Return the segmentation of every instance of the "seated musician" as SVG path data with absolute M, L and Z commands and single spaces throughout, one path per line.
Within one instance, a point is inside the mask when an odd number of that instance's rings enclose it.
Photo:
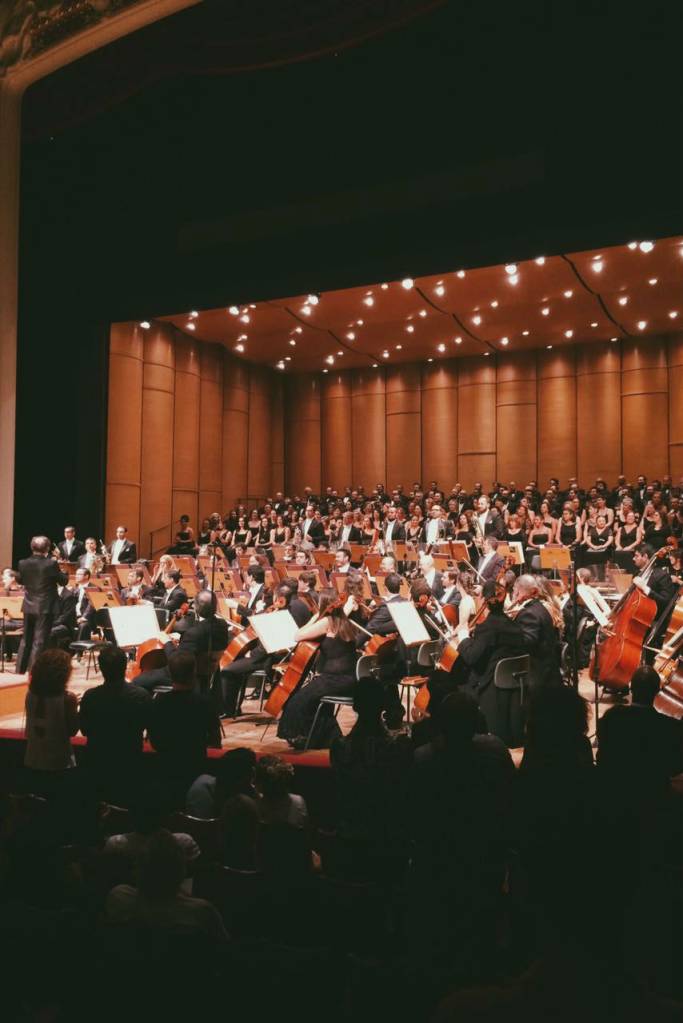
M 405 712 L 399 697 L 398 682 L 407 672 L 405 646 L 399 641 L 392 657 L 383 660 L 380 669 L 379 679 L 384 688 L 384 710 L 385 722 L 391 730 L 400 728 Z M 390 603 L 404 600 L 400 593 L 402 578 L 398 573 L 390 573 L 385 578 L 386 597 L 379 599 L 378 605 L 364 624 L 365 630 L 373 635 L 386 636 L 397 633 L 397 629 L 388 607 Z M 367 640 L 362 634 L 357 640 L 357 644 L 361 649 Z
M 150 588 L 146 587 L 144 583 L 144 573 L 142 569 L 135 569 L 128 572 L 127 577 L 127 586 L 121 589 L 120 594 L 121 598 L 124 603 L 136 603 L 145 599 Z
M 316 590 L 316 583 L 318 578 L 315 572 L 310 571 L 300 573 L 297 582 L 297 600 L 304 603 L 313 613 L 317 607 L 318 601 L 318 596 Z
M 161 597 L 155 597 L 154 600 L 156 605 L 172 614 L 179 610 L 182 605 L 188 602 L 188 595 L 181 585 L 181 573 L 177 570 L 173 570 L 165 574 L 162 578 L 164 589 L 164 595 Z
M 482 548 L 482 554 L 476 567 L 478 578 L 483 582 L 492 580 L 495 581 L 505 563 L 503 558 L 497 553 L 498 541 L 496 537 L 490 535 L 485 537 Z
M 23 618 L 14 618 L 3 613 L 5 634 L 4 647 L 6 660 L 11 660 L 13 655 L 17 652 L 20 640 L 19 631 L 23 626 Z M 18 573 L 10 568 L 5 568 L 2 572 L 2 584 L 0 589 L 5 596 L 22 596 L 24 591 L 18 580 Z M 4 612 L 1 607 L 0 612 Z
M 9 567 L 2 570 L 2 581 L 1 588 L 4 595 L 8 596 L 13 594 L 18 595 L 23 593 L 23 588 L 18 581 L 18 573 Z
M 85 553 L 85 548 L 83 542 L 76 539 L 76 529 L 72 526 L 67 526 L 64 530 L 64 540 L 57 545 L 60 559 L 66 561 L 74 563 L 79 562 L 81 555 Z
M 514 601 L 516 605 L 515 620 L 520 627 L 525 639 L 525 652 L 529 654 L 531 663 L 529 682 L 531 686 L 560 684 L 560 636 L 552 615 L 542 600 L 538 581 L 533 575 L 523 574 L 516 580 L 513 593 Z
M 116 537 L 110 547 L 111 565 L 133 563 L 137 561 L 137 554 L 136 545 L 129 540 L 127 536 L 127 526 L 120 525 L 116 529 Z
M 633 551 L 633 560 L 639 574 L 633 578 L 633 584 L 657 604 L 657 615 L 651 635 L 648 639 L 647 647 L 660 647 L 673 609 L 673 603 L 677 593 L 677 587 L 670 575 L 670 563 L 664 558 L 656 560 L 650 570 L 645 569 L 655 550 L 646 543 L 642 543 Z M 646 664 L 653 664 L 656 651 L 649 649 L 644 652 L 643 659 Z
M 302 549 L 295 549 L 292 544 L 292 548 L 294 552 L 293 558 L 293 562 L 296 567 L 307 567 L 311 565 L 312 561 L 311 557 L 307 551 Z M 289 560 L 288 558 L 283 560 Z
M 214 696 L 220 707 L 222 717 L 234 718 L 241 715 L 241 703 L 244 696 L 244 686 L 250 675 L 257 671 L 269 672 L 279 655 L 269 655 L 259 640 L 256 645 L 222 669 L 217 677 Z M 302 601 L 298 601 L 292 606 L 296 590 L 293 582 L 287 581 L 276 586 L 273 595 L 273 600 L 279 609 L 289 609 L 297 624 L 306 622 L 311 614 Z M 253 608 L 251 613 L 259 613 Z M 248 624 L 248 616 L 244 622 Z
M 65 649 L 76 637 L 76 593 L 66 586 L 58 586 L 58 608 L 52 626 L 50 634 L 50 645 Z
M 351 561 L 351 554 L 349 549 L 344 547 L 337 550 L 335 556 L 334 573 L 348 574 L 352 570 Z
M 228 622 L 216 616 L 216 598 L 208 589 L 197 594 L 194 605 L 197 621 L 182 632 L 177 646 L 171 638 L 164 646 L 167 658 L 177 651 L 191 654 L 196 657 L 209 652 L 209 647 L 214 655 L 221 652 L 227 647 L 229 636 Z M 167 666 L 143 672 L 134 679 L 136 685 L 151 691 L 157 686 L 170 684 L 170 676 Z M 202 691 L 208 678 L 198 677 L 199 686 Z
M 91 573 L 87 568 L 78 568 L 75 574 L 73 592 L 75 596 L 75 612 L 77 633 L 75 638 L 80 641 L 89 640 L 95 627 L 96 612 L 88 596 L 87 591 L 90 583 Z
M 328 589 L 321 592 L 318 613 L 310 622 L 299 629 L 296 635 L 297 642 L 305 640 L 321 640 L 315 673 L 294 692 L 285 705 L 278 726 L 278 737 L 286 739 L 294 749 L 303 749 L 322 696 L 350 696 L 355 685 L 356 647 L 356 630 L 348 618 L 356 607 L 355 598 L 348 596 L 343 604 L 335 591 Z M 342 735 L 331 705 L 325 705 L 317 720 L 316 729 L 309 742 L 312 748 L 329 748 L 333 740 Z
M 246 573 L 246 583 L 249 595 L 238 600 L 236 609 L 240 617 L 241 625 L 247 626 L 250 615 L 261 612 L 265 608 L 267 599 L 265 587 L 265 571 L 263 567 L 257 564 L 249 567 Z
M 579 597 L 576 602 L 577 610 L 577 617 L 576 628 L 578 639 L 578 665 L 580 669 L 589 666 L 591 649 L 595 641 L 598 622 L 589 606 Z M 590 570 L 584 567 L 577 570 L 576 575 L 577 585 L 589 587 L 593 598 L 602 611 L 609 617 L 610 609 L 599 591 L 592 586 L 592 575 Z M 574 615 L 574 602 L 569 594 L 565 594 L 561 602 L 566 637 L 569 644 L 569 655 L 572 656 L 573 621 Z
M 518 622 L 507 616 L 504 611 L 504 590 L 490 579 L 484 585 L 482 595 L 488 607 L 488 616 L 476 626 L 471 636 L 465 627 L 465 635 L 460 641 L 458 663 L 462 663 L 461 671 L 466 671 L 466 687 L 477 699 L 488 724 L 489 731 L 500 738 L 510 747 L 515 747 L 523 744 L 524 720 L 519 690 L 505 690 L 496 688 L 493 684 L 496 665 L 504 658 L 520 656 L 527 652 L 527 645 L 523 631 Z

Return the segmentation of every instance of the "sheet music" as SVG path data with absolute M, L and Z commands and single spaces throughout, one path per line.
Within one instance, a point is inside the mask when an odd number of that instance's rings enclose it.
M 297 624 L 288 610 L 281 610 L 250 616 L 250 623 L 267 653 L 274 653 L 289 649 L 295 646 L 297 641 L 295 637 L 298 630 Z
M 165 642 L 169 640 L 169 636 L 160 632 L 155 609 L 152 605 L 145 605 L 141 604 L 133 606 L 109 607 L 110 620 L 117 644 L 121 647 L 128 647 L 137 646 L 151 638 L 160 637 Z
M 432 640 L 411 600 L 404 601 L 389 601 L 387 605 L 398 631 L 406 646 L 411 646 Z

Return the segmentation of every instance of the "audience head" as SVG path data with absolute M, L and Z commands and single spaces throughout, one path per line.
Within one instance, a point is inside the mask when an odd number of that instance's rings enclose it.
M 552 756 L 577 747 L 588 732 L 588 705 L 573 686 L 560 685 L 540 687 L 531 692 L 527 725 L 527 739 L 526 748 Z
M 631 690 L 633 703 L 642 705 L 651 706 L 660 688 L 660 679 L 658 673 L 653 667 L 644 665 L 637 668 L 631 679 Z
M 280 801 L 289 793 L 294 776 L 294 767 L 277 755 L 265 755 L 258 760 L 254 772 L 254 783 L 258 792 L 266 802 L 276 803 Z
M 402 577 L 396 573 L 391 572 L 385 579 L 385 587 L 388 592 L 393 595 L 400 593 Z
M 438 709 L 437 722 L 439 729 L 445 740 L 447 747 L 452 749 L 466 746 L 477 732 L 479 717 L 479 711 L 477 703 L 473 696 L 461 690 L 456 690 L 443 699 Z
M 188 690 L 193 688 L 195 679 L 195 659 L 194 655 L 177 651 L 168 658 L 168 668 L 170 675 L 172 684 L 174 689 Z
M 253 584 L 262 585 L 265 579 L 265 569 L 260 565 L 250 565 L 247 574 L 250 578 Z
M 168 830 L 159 830 L 150 836 L 138 859 L 136 872 L 139 892 L 150 902 L 162 902 L 170 900 L 176 895 L 185 876 L 185 862 L 182 850 L 173 835 Z
M 127 664 L 127 656 L 123 650 L 110 643 L 100 649 L 98 659 L 98 663 L 105 684 L 120 683 L 124 683 Z
M 206 619 L 215 615 L 216 607 L 216 598 L 213 592 L 209 590 L 202 590 L 196 595 L 194 603 L 196 614 L 201 619 Z
M 539 592 L 537 580 L 532 574 L 523 574 L 518 578 L 514 588 L 514 598 L 517 600 L 524 600 L 537 597 Z
M 37 696 L 47 697 L 58 696 L 65 692 L 72 672 L 71 658 L 67 652 L 59 649 L 46 649 L 36 657 L 30 672 L 29 690 Z

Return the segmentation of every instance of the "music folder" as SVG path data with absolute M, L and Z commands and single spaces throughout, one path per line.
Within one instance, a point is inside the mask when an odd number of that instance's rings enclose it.
M 250 616 L 249 624 L 257 635 L 267 653 L 275 653 L 293 648 L 296 644 L 296 634 L 299 628 L 289 610 L 279 610 Z
M 160 633 L 155 607 L 148 604 L 131 606 L 109 607 L 109 614 L 117 645 L 123 648 L 137 646 L 152 638 L 159 637 L 166 643 L 170 636 Z
M 413 646 L 432 640 L 413 603 L 407 600 L 387 601 L 387 606 L 398 631 L 406 646 Z

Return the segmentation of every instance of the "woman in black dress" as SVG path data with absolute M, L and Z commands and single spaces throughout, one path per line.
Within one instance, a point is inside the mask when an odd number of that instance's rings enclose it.
M 245 517 L 241 515 L 238 520 L 237 526 L 229 542 L 235 547 L 239 545 L 246 548 L 250 546 L 252 542 L 252 531 L 247 527 Z
M 454 539 L 456 541 L 464 542 L 467 546 L 469 558 L 471 565 L 477 562 L 473 560 L 476 556 L 474 544 L 474 534 L 468 517 L 464 512 L 459 515 L 456 523 Z
M 626 511 L 624 523 L 618 526 L 615 537 L 615 562 L 623 569 L 631 574 L 637 574 L 633 558 L 633 552 L 641 540 L 641 529 L 636 520 L 635 512 L 631 509 Z
M 200 531 L 197 540 L 199 546 L 202 547 L 207 545 L 212 542 L 212 529 L 209 517 L 202 520 Z
M 271 524 L 268 516 L 263 515 L 260 520 L 259 526 L 254 539 L 255 546 L 258 552 L 264 554 L 268 558 L 270 563 L 272 564 Z
M 282 545 L 288 543 L 290 536 L 290 530 L 289 526 L 285 524 L 284 519 L 282 515 L 277 515 L 274 526 L 271 530 L 271 545 Z
M 663 515 L 661 510 L 656 508 L 649 524 L 645 526 L 644 535 L 643 540 L 652 547 L 654 552 L 659 550 L 666 545 L 667 538 L 671 531 L 669 525 L 668 518 Z
M 350 596 L 342 606 L 336 590 L 321 590 L 318 614 L 296 632 L 296 640 L 321 640 L 314 673 L 294 692 L 285 705 L 278 726 L 278 737 L 286 739 L 294 749 L 303 749 L 322 696 L 350 696 L 355 683 L 355 671 L 357 659 L 356 644 L 357 631 L 347 617 L 357 608 L 354 599 Z M 323 706 L 310 744 L 313 749 L 329 748 L 333 740 L 341 735 L 332 704 Z
M 558 520 L 555 538 L 555 542 L 560 544 L 570 550 L 572 559 L 574 559 L 578 546 L 581 542 L 581 526 L 571 506 L 567 504 L 563 509 L 561 518 Z
M 413 515 L 406 528 L 406 536 L 407 540 L 415 544 L 422 542 L 423 536 L 423 528 L 417 515 Z
M 550 526 L 546 525 L 540 515 L 535 515 L 528 536 L 526 556 L 527 563 L 532 571 L 540 571 L 540 549 L 547 544 L 551 543 L 553 538 L 553 534 Z
M 188 515 L 181 515 L 179 522 L 179 530 L 175 533 L 174 545 L 168 549 L 167 553 L 173 555 L 184 555 L 193 556 L 196 548 L 194 537 L 194 532 L 189 524 L 190 520 Z
M 505 532 L 502 539 L 504 543 L 520 543 L 522 548 L 522 558 L 524 559 L 526 551 L 526 546 L 527 538 L 516 513 L 511 513 L 508 518 Z M 513 570 L 516 576 L 520 574 L 524 567 L 523 564 L 514 565 Z
M 596 566 L 596 572 L 598 580 L 605 580 L 605 568 L 609 554 L 609 548 L 613 546 L 614 537 L 605 515 L 597 515 L 594 526 L 587 522 L 585 529 L 583 559 L 584 565 Z

